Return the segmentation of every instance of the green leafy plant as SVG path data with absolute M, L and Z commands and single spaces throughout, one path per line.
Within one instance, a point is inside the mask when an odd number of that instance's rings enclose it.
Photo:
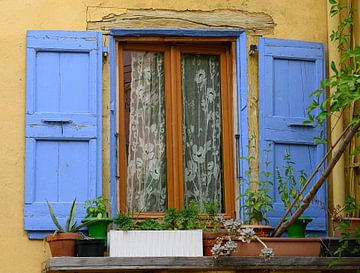
M 138 221 L 136 224 L 138 230 L 163 230 L 163 226 L 162 225 L 157 219 L 147 218 L 143 221 Z
M 165 211 L 165 215 L 163 219 L 163 225 L 164 229 L 177 230 L 187 230 L 200 228 L 201 224 L 200 223 L 200 210 L 199 205 L 194 201 L 196 200 L 191 200 L 186 208 L 179 211 L 175 208 L 170 208 Z
M 180 214 L 176 208 L 169 208 L 165 211 L 165 215 L 163 218 L 163 225 L 164 229 L 169 230 L 173 230 L 178 229 L 178 224 L 180 216 Z
M 126 230 L 131 230 L 135 229 L 136 226 L 134 221 L 130 214 L 123 213 L 119 213 L 116 218 L 115 217 L 113 222 L 114 222 L 116 229 L 123 230 L 128 231 Z
M 221 226 L 221 222 L 219 219 L 223 220 L 224 216 L 220 213 L 220 208 L 221 206 L 219 201 L 215 202 L 214 200 L 209 200 L 211 201 L 205 201 L 203 202 L 204 210 L 204 214 L 200 216 L 201 229 L 204 231 L 217 231 L 219 230 Z
M 355 198 L 351 196 L 346 196 L 345 202 L 343 206 L 338 205 L 334 210 L 330 212 L 332 219 L 340 221 L 340 225 L 335 228 L 341 231 L 341 237 L 339 241 L 340 245 L 338 247 L 333 254 L 339 258 L 330 263 L 331 266 L 338 264 L 341 260 L 341 258 L 345 252 L 356 254 L 360 253 L 360 225 L 352 229 L 350 223 L 351 220 L 349 218 L 360 211 L 360 204 L 357 204 Z M 349 246 L 350 239 L 354 241 L 355 248 L 353 244 L 351 249 Z M 357 271 L 360 272 L 360 267 Z
M 180 230 L 187 230 L 196 229 L 200 228 L 200 220 L 199 216 L 200 214 L 200 210 L 199 206 L 196 202 L 195 200 L 191 200 L 186 208 L 185 208 L 180 211 L 180 214 L 178 226 Z
M 355 198 L 351 196 L 347 196 L 346 198 L 343 206 L 337 205 L 330 213 L 332 220 L 343 220 L 349 217 L 353 217 L 359 213 L 360 209 L 360 204 L 357 204 L 356 200 Z
M 312 93 L 313 99 L 312 103 L 308 108 L 308 115 L 309 119 L 306 123 L 316 122 L 322 125 L 327 116 L 331 116 L 337 112 L 342 112 L 344 108 L 352 105 L 360 99 L 360 47 L 354 43 L 352 32 L 354 24 L 354 9 L 343 0 L 330 0 L 331 7 L 330 12 L 331 17 L 341 14 L 343 18 L 339 24 L 336 30 L 333 30 L 330 36 L 331 41 L 337 43 L 338 50 L 341 56 L 340 60 L 337 65 L 333 60 L 330 65 L 333 75 L 321 83 L 321 88 Z M 334 92 L 320 104 L 320 99 L 323 93 L 323 88 L 333 88 Z M 359 111 L 354 110 L 351 118 L 350 125 L 360 124 Z M 318 113 L 314 114 L 315 109 L 321 109 Z
M 91 200 L 87 200 L 84 205 L 87 214 L 85 218 L 90 218 L 94 217 L 99 218 L 103 218 L 107 217 L 108 213 L 107 213 L 109 205 L 110 205 L 110 200 L 106 197 L 102 195 L 102 196 L 95 197 L 97 198 Z
M 283 174 L 277 166 L 276 168 L 276 180 L 278 181 L 278 185 L 277 189 L 281 199 L 284 205 L 284 208 L 289 208 L 295 199 L 299 195 L 298 199 L 298 200 L 293 207 L 294 210 L 298 209 L 300 205 L 303 198 L 299 193 L 305 184 L 307 179 L 307 176 L 303 170 L 299 170 L 298 173 L 295 172 L 294 167 L 296 163 L 292 160 L 290 155 L 288 151 L 285 152 L 283 159 L 284 160 L 283 165 Z M 293 211 L 291 209 L 290 214 L 292 215 Z
M 128 213 L 119 213 L 117 217 L 113 220 L 116 228 L 122 230 L 185 230 L 198 229 L 201 227 L 200 218 L 200 210 L 198 205 L 193 199 L 187 207 L 179 211 L 175 208 L 170 208 L 165 211 L 165 216 L 161 219 L 147 218 L 144 220 L 135 221 L 136 217 L 134 217 Z
M 54 211 L 52 207 L 48 201 L 47 202 L 48 207 L 51 218 L 58 230 L 56 232 L 66 233 L 71 232 L 76 232 L 80 230 L 82 228 L 94 222 L 95 221 L 91 221 L 78 225 L 74 220 L 76 212 L 77 205 L 76 198 L 75 198 L 72 203 L 72 204 L 70 208 L 69 215 L 66 221 L 66 223 L 64 227 L 61 226 L 55 215 Z
M 260 173 L 261 178 L 254 180 L 252 170 L 251 168 L 254 157 L 250 157 L 240 158 L 243 160 L 247 160 L 249 168 L 245 171 L 246 177 L 241 183 L 241 184 L 246 186 L 244 193 L 240 194 L 236 199 L 244 198 L 244 202 L 241 208 L 246 224 L 255 224 L 268 223 L 268 219 L 266 215 L 267 212 L 271 211 L 273 207 L 272 204 L 273 201 L 270 195 L 270 190 L 272 189 L 273 183 L 270 179 L 273 177 L 273 173 L 269 169 L 270 163 L 269 158 L 270 148 L 263 151 L 265 155 L 265 170 Z M 253 147 L 249 147 L 249 151 L 250 149 Z

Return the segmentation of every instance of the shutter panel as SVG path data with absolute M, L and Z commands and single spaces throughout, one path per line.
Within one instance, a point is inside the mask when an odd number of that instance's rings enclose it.
M 26 159 L 24 225 L 24 229 L 28 231 L 29 238 L 34 239 L 43 237 L 45 233 L 55 229 L 49 214 L 46 199 L 50 202 L 60 223 L 64 224 L 69 212 L 71 203 L 75 197 L 79 202 L 76 216 L 78 223 L 84 215 L 83 205 L 85 200 L 101 195 L 102 168 L 101 161 L 101 118 L 102 46 L 102 33 L 90 32 L 44 31 L 27 31 L 27 71 L 26 94 Z
M 309 94 L 319 88 L 321 82 L 324 78 L 324 50 L 322 44 L 309 42 L 261 38 L 259 44 L 259 78 L 260 150 L 268 149 L 268 144 L 272 144 L 269 158 L 272 162 L 271 169 L 275 175 L 275 166 L 282 167 L 284 154 L 286 150 L 290 153 L 292 159 L 296 164 L 294 170 L 304 170 L 309 176 L 325 154 L 325 144 L 314 144 L 314 137 L 319 136 L 321 130 L 325 130 L 311 124 L 303 126 L 303 122 L 308 118 L 306 108 L 312 103 Z M 313 218 L 313 222 L 309 224 L 308 229 L 320 235 L 324 235 L 327 228 L 326 212 L 327 202 L 327 189 L 324 185 L 316 195 L 317 204 L 311 204 L 304 214 Z M 277 192 L 277 184 L 274 180 L 273 198 L 275 211 L 269 214 L 270 221 L 273 226 L 277 224 L 284 212 L 283 204 Z M 265 166 L 263 157 L 261 167 Z M 264 152 L 260 154 L 264 157 Z

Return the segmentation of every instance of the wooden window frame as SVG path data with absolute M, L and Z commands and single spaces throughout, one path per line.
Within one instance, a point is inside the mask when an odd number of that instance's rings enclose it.
M 123 59 L 124 50 L 155 51 L 164 53 L 165 89 L 165 107 L 166 143 L 173 143 L 166 146 L 167 178 L 167 203 L 169 208 L 184 208 L 184 174 L 182 133 L 182 116 L 181 63 L 180 59 L 181 53 L 220 55 L 221 116 L 222 128 L 221 138 L 222 152 L 222 167 L 224 191 L 224 213 L 226 217 L 235 217 L 235 211 L 235 170 L 233 116 L 233 85 L 234 79 L 233 66 L 236 56 L 236 39 L 232 38 L 198 37 L 122 37 L 117 39 L 117 59 L 119 108 L 118 124 L 119 128 L 118 154 L 120 211 L 126 211 L 126 175 L 125 122 L 124 67 Z M 133 213 L 138 217 L 156 217 L 164 215 L 158 212 L 145 212 L 141 213 Z

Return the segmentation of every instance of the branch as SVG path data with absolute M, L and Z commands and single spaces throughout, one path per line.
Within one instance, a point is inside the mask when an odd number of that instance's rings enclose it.
M 338 149 L 320 177 L 312 187 L 303 200 L 300 206 L 297 210 L 291 217 L 289 220 L 281 224 L 279 228 L 274 231 L 273 237 L 278 237 L 282 235 L 290 225 L 296 221 L 298 217 L 302 215 L 303 213 L 308 207 L 313 199 L 320 188 L 324 183 L 334 167 L 344 152 L 346 147 L 357 132 L 360 127 L 360 121 L 352 126 L 344 138 L 340 145 Z
M 291 211 L 291 210 L 295 205 L 298 201 L 300 197 L 306 189 L 309 184 L 318 172 L 320 171 L 321 167 L 329 155 L 337 145 L 340 141 L 341 139 L 346 133 L 350 127 L 350 125 L 345 128 L 345 129 L 341 134 L 335 143 L 330 147 L 328 151 L 317 166 L 313 172 L 309 177 L 304 185 L 291 204 L 287 209 L 286 211 L 279 222 L 273 234 L 278 230 L 281 225 L 285 220 L 285 219 Z

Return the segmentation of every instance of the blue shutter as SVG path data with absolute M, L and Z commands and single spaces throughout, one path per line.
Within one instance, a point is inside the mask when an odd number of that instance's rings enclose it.
M 306 109 L 311 103 L 309 96 L 312 92 L 319 88 L 321 81 L 324 77 L 324 50 L 322 44 L 309 42 L 261 38 L 259 44 L 259 78 L 260 149 L 265 150 L 270 143 L 272 151 L 269 155 L 272 162 L 270 167 L 275 175 L 275 166 L 282 167 L 285 150 L 289 151 L 292 158 L 296 163 L 295 170 L 304 170 L 309 176 L 325 154 L 325 144 L 314 144 L 314 137 L 319 136 L 321 128 L 316 127 L 312 124 L 302 125 L 307 118 Z M 316 197 L 317 202 L 311 204 L 304 214 L 315 219 L 308 227 L 313 233 L 324 235 L 327 228 L 326 214 L 327 200 L 326 196 L 327 191 L 326 186 L 322 186 Z M 276 225 L 285 211 L 277 191 L 276 181 L 275 180 L 273 195 L 275 211 L 269 214 L 271 224 Z M 261 162 L 264 163 L 264 157 Z
M 71 203 L 75 197 L 79 202 L 77 217 L 78 224 L 84 214 L 83 204 L 85 200 L 101 194 L 102 169 L 101 160 L 101 124 L 102 102 L 101 98 L 102 66 L 102 33 L 88 32 L 44 31 L 27 31 L 27 71 L 26 94 L 26 160 L 24 222 L 24 229 L 28 231 L 29 238 L 35 239 L 43 237 L 47 233 L 55 228 L 49 215 L 46 200 L 50 202 L 61 223 L 64 224 L 69 211 Z

